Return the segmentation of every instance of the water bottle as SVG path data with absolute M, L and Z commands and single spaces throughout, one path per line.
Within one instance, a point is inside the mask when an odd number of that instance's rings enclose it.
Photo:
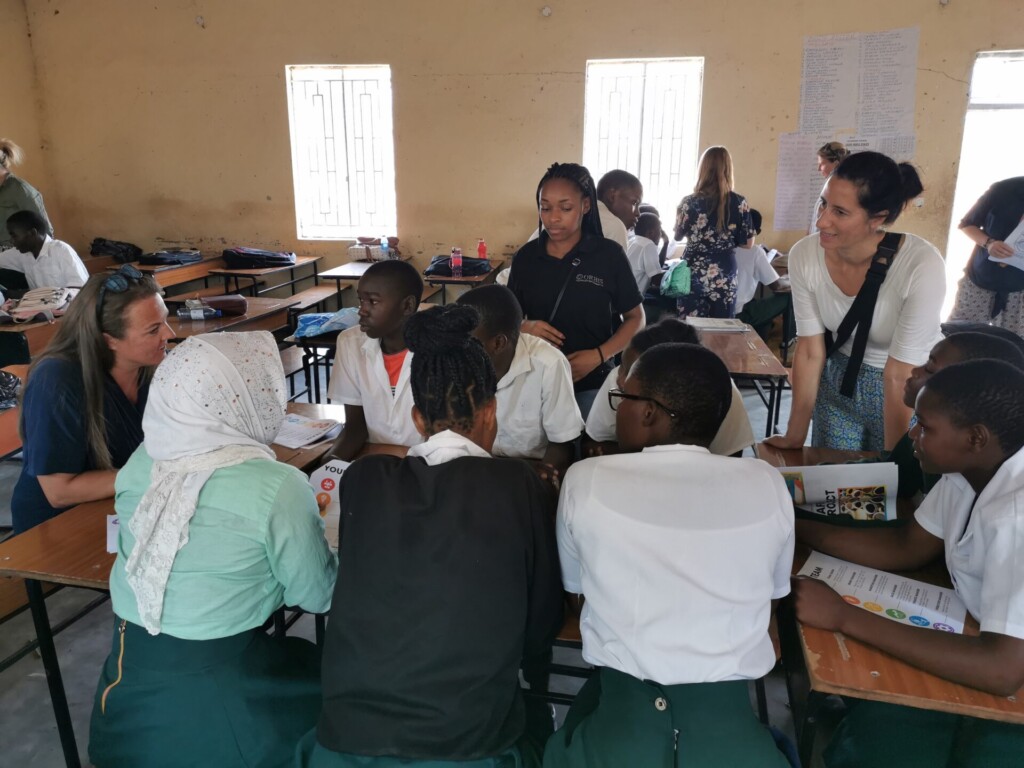
M 381 236 L 380 240 L 381 260 L 386 260 L 390 258 L 389 248 L 389 244 L 387 236 Z
M 453 278 L 462 278 L 462 270 L 463 258 L 461 248 L 457 247 L 453 247 L 451 250 L 450 263 L 451 272 Z
M 222 315 L 221 311 L 212 307 L 206 306 L 199 308 L 189 308 L 184 306 L 177 309 L 177 318 L 184 320 L 202 320 L 219 317 Z
M 479 238 L 477 248 L 477 257 L 486 260 L 487 258 L 487 246 L 485 241 L 483 238 Z

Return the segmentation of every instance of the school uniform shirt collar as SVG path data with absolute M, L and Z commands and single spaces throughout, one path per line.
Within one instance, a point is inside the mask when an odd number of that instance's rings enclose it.
M 432 466 L 444 463 L 459 458 L 470 456 L 490 458 L 490 454 L 471 440 L 451 430 L 445 430 L 431 436 L 423 443 L 410 447 L 407 455 L 411 457 L 419 457 L 424 459 L 428 465 Z
M 678 452 L 685 452 L 705 454 L 710 454 L 709 448 L 690 444 L 670 444 L 668 445 L 657 445 L 644 447 L 641 452 L 645 453 Z
M 1024 485 L 1024 447 L 1006 459 L 986 486 L 978 498 L 978 502 L 989 502 L 1007 495 L 1011 495 Z M 972 486 L 961 474 L 957 473 L 950 476 L 950 481 L 957 486 L 960 492 L 970 497 L 975 495 Z
M 497 384 L 497 389 L 502 390 L 509 387 L 521 376 L 527 375 L 533 370 L 533 366 L 530 353 L 525 340 L 520 333 L 517 343 L 513 359 L 507 372 L 502 377 Z
M 52 237 L 48 235 L 44 235 L 43 243 L 40 249 L 40 253 L 37 259 L 42 259 L 47 253 L 49 249 L 52 245 L 54 241 Z M 30 253 L 29 256 L 35 256 Z
M 370 359 L 368 367 L 376 377 L 384 392 L 391 392 L 391 384 L 384 363 L 380 339 L 366 336 L 361 347 L 362 353 Z M 409 384 L 413 352 L 407 350 L 400 372 L 399 377 L 394 389 L 393 403 L 397 403 L 404 390 Z

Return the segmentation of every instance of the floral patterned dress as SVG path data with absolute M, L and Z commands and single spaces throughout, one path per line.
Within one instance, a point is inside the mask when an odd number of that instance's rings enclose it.
M 683 256 L 691 271 L 691 293 L 677 300 L 680 316 L 731 318 L 735 313 L 737 270 L 734 248 L 747 242 L 754 232 L 746 199 L 730 191 L 725 230 L 719 231 L 716 227 L 717 216 L 711 211 L 712 200 L 695 195 L 685 196 L 677 208 L 675 235 L 677 241 L 685 237 L 687 242 Z

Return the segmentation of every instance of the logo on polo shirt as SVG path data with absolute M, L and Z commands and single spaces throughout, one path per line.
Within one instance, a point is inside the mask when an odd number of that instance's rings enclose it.
M 575 279 L 577 283 L 588 283 L 597 287 L 604 288 L 604 279 L 593 275 L 578 274 Z

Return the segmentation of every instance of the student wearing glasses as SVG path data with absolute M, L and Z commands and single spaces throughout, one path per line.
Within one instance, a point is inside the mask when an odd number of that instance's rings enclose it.
M 773 602 L 789 593 L 794 543 L 793 504 L 779 472 L 757 459 L 717 457 L 708 450 L 732 400 L 728 369 L 714 353 L 694 344 L 667 343 L 654 346 L 638 357 L 621 388 L 608 393 L 616 412 L 619 447 L 626 453 L 586 459 L 569 468 L 563 483 L 555 527 L 565 591 L 585 598 L 580 621 L 584 659 L 596 667 L 546 748 L 544 768 L 597 768 L 617 766 L 786 766 L 787 762 L 750 708 L 747 682 L 771 671 L 776 659 L 768 631 Z
M 11 502 L 14 531 L 23 532 L 76 504 L 114 496 L 114 475 L 143 440 L 142 417 L 153 369 L 163 360 L 172 331 L 166 323 L 167 312 L 157 282 L 126 264 L 113 274 L 92 276 L 70 306 L 48 348 L 32 363 L 24 390 L 20 427 L 24 443 L 22 472 L 15 487 Z

